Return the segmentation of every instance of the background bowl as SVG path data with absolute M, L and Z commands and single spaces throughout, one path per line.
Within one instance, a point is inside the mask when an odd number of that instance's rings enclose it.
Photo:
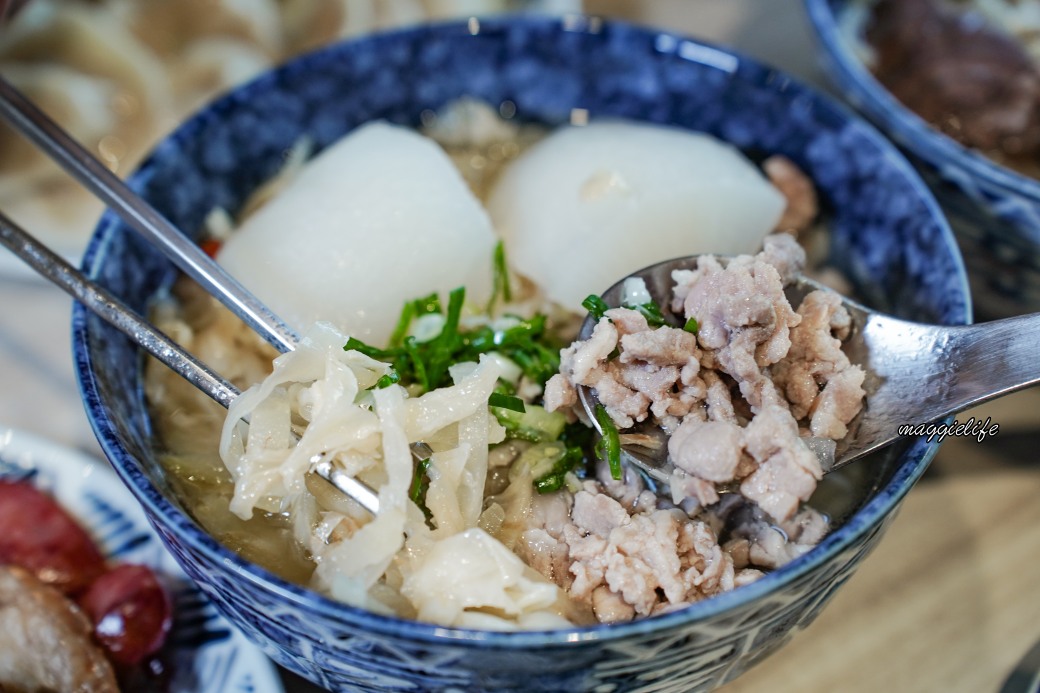
M 931 187 L 947 215 L 965 259 L 978 318 L 991 319 L 1040 310 L 1040 182 L 998 164 L 940 132 L 903 105 L 873 76 L 839 28 L 839 21 L 851 0 L 804 0 L 820 47 L 822 66 L 838 92 L 902 148 Z
M 869 126 L 784 75 L 724 50 L 673 35 L 592 19 L 498 20 L 424 27 L 338 45 L 297 60 L 211 105 L 162 143 L 130 183 L 181 229 L 196 230 L 212 206 L 237 210 L 251 192 L 278 169 L 284 152 L 305 133 L 321 147 L 373 118 L 417 126 L 421 114 L 466 94 L 494 104 L 513 102 L 518 118 L 552 124 L 567 122 L 572 110 L 671 124 L 709 132 L 740 147 L 753 158 L 779 152 L 793 159 L 816 181 L 832 233 L 832 261 L 849 276 L 865 300 L 911 318 L 944 323 L 967 322 L 970 308 L 963 268 L 951 235 L 926 187 L 896 150 Z M 141 353 L 121 335 L 78 306 L 72 319 L 75 363 L 88 416 L 105 451 L 185 570 L 232 620 L 276 661 L 325 687 L 340 690 L 651 690 L 698 691 L 728 681 L 779 647 L 813 618 L 881 536 L 898 504 L 934 455 L 938 446 L 917 439 L 827 477 L 815 499 L 844 522 L 818 548 L 749 586 L 665 615 L 621 625 L 511 634 L 446 628 L 380 616 L 328 600 L 239 558 L 203 532 L 168 490 L 142 391 Z M 139 310 L 170 287 L 177 271 L 110 214 L 100 224 L 84 257 L 85 272 Z

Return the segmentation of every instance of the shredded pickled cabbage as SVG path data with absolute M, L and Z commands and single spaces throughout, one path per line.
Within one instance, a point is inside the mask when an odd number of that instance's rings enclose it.
M 294 351 L 276 358 L 272 374 L 246 391 L 233 403 L 223 430 L 220 453 L 236 485 L 230 509 L 245 520 L 255 512 L 288 513 L 293 518 L 297 539 L 308 548 L 317 566 L 312 586 L 334 597 L 363 608 L 452 626 L 500 629 L 567 626 L 566 601 L 558 587 L 525 564 L 491 532 L 506 526 L 503 522 L 482 522 L 489 445 L 503 440 L 503 429 L 487 407 L 497 381 L 516 366 L 497 354 L 483 355 L 478 363 L 458 363 L 450 369 L 454 384 L 412 398 L 403 386 L 374 387 L 390 366 L 343 346 L 349 338 L 325 322 L 311 328 Z M 331 457 L 348 472 L 379 490 L 380 509 L 375 518 L 349 504 L 325 503 L 308 489 L 309 460 L 319 452 Z M 414 467 L 409 445 L 424 440 L 434 449 L 427 472 L 430 481 L 425 500 L 431 521 L 409 496 Z

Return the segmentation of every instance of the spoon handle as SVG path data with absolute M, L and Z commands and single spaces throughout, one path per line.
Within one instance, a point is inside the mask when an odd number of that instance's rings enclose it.
M 998 397 L 1040 383 L 1040 314 L 1030 314 L 985 323 L 948 327 L 948 337 L 938 345 L 944 351 L 943 358 L 950 370 L 950 386 L 945 415 L 953 414 Z
M 901 427 L 913 427 L 935 422 L 985 402 L 1040 382 L 1040 313 L 973 325 L 941 326 L 913 323 L 879 314 L 866 314 L 861 334 L 848 345 L 851 360 L 864 366 L 868 374 L 868 400 L 850 449 L 842 457 L 842 465 L 902 436 Z
M 183 271 L 206 289 L 280 351 L 285 352 L 293 349 L 298 340 L 296 333 L 274 314 L 194 243 L 181 233 L 155 209 L 132 191 L 118 177 L 8 82 L 0 76 L 0 116 L 36 145 L 114 211 L 128 224 L 158 248 Z

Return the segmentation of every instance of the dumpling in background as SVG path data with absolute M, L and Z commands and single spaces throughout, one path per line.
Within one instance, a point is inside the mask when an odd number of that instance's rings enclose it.
M 244 221 L 220 251 L 218 259 L 225 268 L 285 320 L 301 331 L 317 320 L 328 321 L 354 337 L 379 345 L 387 343 L 405 302 L 438 290 L 443 298 L 452 289 L 465 285 L 469 299 L 482 303 L 490 294 L 493 250 L 496 240 L 489 218 L 443 150 L 431 140 L 403 127 L 374 122 L 355 131 L 316 156 L 269 202 Z
M 154 134 L 153 119 L 171 108 L 169 84 L 163 63 L 140 42 L 119 18 L 99 7 L 83 3 L 63 3 L 52 0 L 28 3 L 14 23 L 0 32 L 0 70 L 4 76 L 90 148 L 96 147 L 105 135 L 124 139 L 123 145 L 100 146 L 99 156 L 114 169 L 119 167 L 126 141 Z M 6 182 L 9 175 L 19 179 L 25 174 L 9 159 L 6 146 L 0 164 Z M 36 162 L 46 161 L 44 154 L 36 154 Z
M 169 84 L 163 63 L 138 41 L 120 19 L 97 4 L 33 0 L 0 33 L 0 73 L 111 168 L 125 176 L 157 133 L 156 120 L 171 109 Z M 0 125 L 0 204 L 9 215 L 60 252 L 75 256 L 104 206 L 70 179 L 42 153 L 5 125 Z
M 754 252 L 779 219 L 786 200 L 737 149 L 710 136 L 667 127 L 633 123 L 601 122 L 562 128 L 529 149 L 503 171 L 488 200 L 488 210 L 498 232 L 503 236 L 511 266 L 541 287 L 552 300 L 577 311 L 586 295 L 602 292 L 626 274 L 663 259 L 704 252 L 730 254 Z
M 282 29 L 278 1 L 273 0 L 134 0 L 127 5 L 125 0 L 109 0 L 115 12 L 123 16 L 135 35 L 162 60 L 168 71 L 175 108 L 169 115 L 171 125 L 219 93 L 250 79 L 279 62 L 290 50 Z
M 528 11 L 540 13 L 581 13 L 583 0 L 279 0 L 286 34 L 295 44 L 304 49 L 330 40 L 427 21 L 472 16 L 482 16 L 501 12 Z

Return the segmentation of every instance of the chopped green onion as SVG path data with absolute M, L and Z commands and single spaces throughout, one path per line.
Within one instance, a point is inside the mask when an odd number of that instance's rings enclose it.
M 591 294 L 585 298 L 581 305 L 589 312 L 589 314 L 597 320 L 601 319 L 609 308 L 605 301 L 601 297 L 594 294 Z
M 506 434 L 508 438 L 533 442 L 546 442 L 558 440 L 563 433 L 567 424 L 566 417 L 560 412 L 549 412 L 539 405 L 528 404 L 522 412 L 503 408 L 496 408 L 492 410 L 497 420 L 506 430 Z
M 699 324 L 695 317 L 690 317 L 686 322 L 683 328 L 686 331 L 696 335 L 699 329 Z
M 418 342 L 414 337 L 409 336 L 405 339 L 403 347 L 413 366 L 416 381 L 427 391 L 434 389 L 429 380 L 426 363 L 420 353 Z
M 565 473 L 557 474 L 551 472 L 533 481 L 533 484 L 538 493 L 543 494 L 554 492 L 563 487 L 565 479 Z
M 377 389 L 383 389 L 399 382 L 401 378 L 399 374 L 396 370 L 391 369 L 385 374 L 379 378 L 372 388 Z
M 349 339 L 344 349 L 354 349 L 368 356 L 391 364 L 404 385 L 418 385 L 423 392 L 451 384 L 450 366 L 459 362 L 479 360 L 481 353 L 498 352 L 518 365 L 527 379 L 541 386 L 559 370 L 559 350 L 564 346 L 546 330 L 546 315 L 539 314 L 528 320 L 518 319 L 506 329 L 494 329 L 490 325 L 464 331 L 460 325 L 465 295 L 464 289 L 460 288 L 452 292 L 445 312 L 436 294 L 408 302 L 403 310 L 389 349 L 379 349 L 354 338 Z M 443 324 L 437 336 L 421 343 L 408 333 L 415 319 L 433 313 L 443 313 Z
M 638 305 L 633 308 L 643 315 L 650 327 L 659 327 L 665 324 L 665 319 L 659 306 L 656 302 L 652 301 Z
M 557 466 L 542 476 L 534 480 L 533 484 L 539 493 L 548 493 L 558 490 L 566 484 L 566 474 L 583 466 L 587 468 L 595 461 L 591 454 L 596 435 L 594 429 L 580 422 L 574 422 L 565 425 L 557 440 L 565 445 L 565 456 L 556 462 Z M 559 414 L 555 411 L 553 415 Z
M 450 293 L 448 307 L 444 325 L 438 336 L 426 342 L 427 348 L 426 352 L 427 356 L 424 368 L 425 376 L 422 382 L 424 387 L 428 391 L 434 389 L 444 382 L 449 379 L 448 372 L 449 367 L 456 361 L 456 353 L 463 340 L 458 329 L 466 290 L 462 288 L 457 288 Z
M 535 490 L 541 493 L 551 493 L 559 490 L 564 487 L 564 482 L 567 478 L 567 471 L 560 473 L 556 473 L 550 472 L 535 480 Z
M 512 294 L 507 263 L 505 257 L 504 243 L 500 240 L 495 247 L 493 257 L 493 292 L 488 304 L 487 310 L 488 314 L 492 312 L 497 301 L 500 297 L 506 304 L 512 300 Z
M 597 445 L 597 451 L 606 458 L 613 479 L 618 480 L 622 479 L 620 455 L 621 449 L 618 429 L 604 407 L 600 403 L 596 408 L 595 414 L 602 432 L 602 437 Z
M 424 315 L 441 312 L 440 298 L 436 292 L 427 296 L 406 302 L 402 309 L 398 322 L 389 340 L 390 348 L 400 347 L 414 319 Z
M 578 421 L 566 424 L 563 431 L 558 438 L 570 448 L 577 448 L 582 451 L 587 450 L 591 451 L 596 438 L 596 434 L 594 429 Z M 585 461 L 592 462 L 591 458 Z
M 428 456 L 426 459 L 418 460 L 416 462 L 409 494 L 409 498 L 419 506 L 428 521 L 432 519 L 432 513 L 426 505 L 425 500 L 429 485 L 428 470 L 432 459 Z
M 563 486 L 566 474 L 572 471 L 582 458 L 582 453 L 579 448 L 569 447 L 559 460 L 555 462 L 551 470 L 533 481 L 534 488 L 541 494 L 557 491 Z
M 517 397 L 497 392 L 493 392 L 490 396 L 488 402 L 489 406 L 493 407 L 497 407 L 521 413 L 525 412 L 525 404 L 523 400 Z
M 442 310 L 439 295 L 435 292 L 427 296 L 414 300 L 413 302 L 414 311 L 417 316 L 434 313 L 440 313 Z
M 415 316 L 415 302 L 409 301 L 403 307 L 398 322 L 389 340 L 390 348 L 399 347 L 402 343 Z
M 383 350 L 369 345 L 355 338 L 351 337 L 347 341 L 343 348 L 346 351 L 355 350 L 373 359 L 381 360 L 393 355 L 391 350 Z

